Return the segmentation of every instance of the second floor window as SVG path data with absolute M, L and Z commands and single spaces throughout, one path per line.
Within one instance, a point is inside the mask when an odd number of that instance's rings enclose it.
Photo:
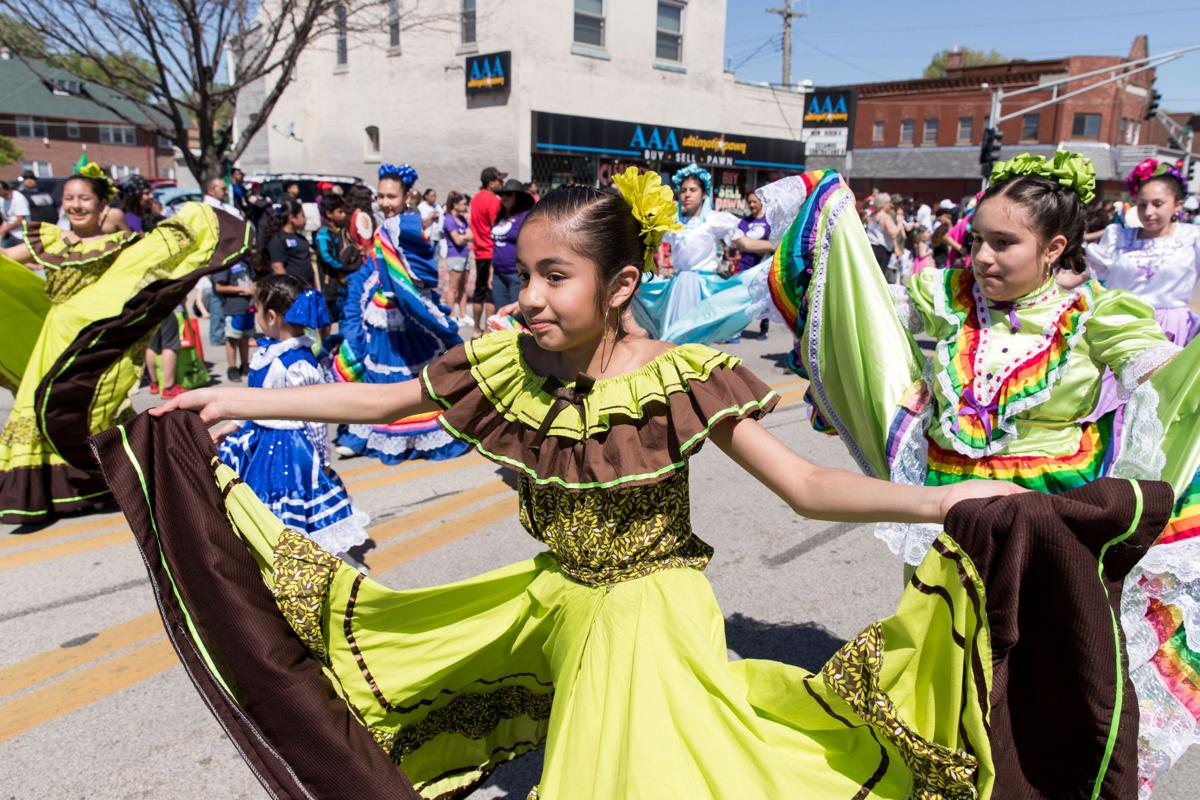
M 461 44 L 470 44 L 476 42 L 476 4 L 475 0 L 462 0 L 461 23 Z
M 135 130 L 132 126 L 122 125 L 101 125 L 99 129 L 99 137 L 102 144 L 132 145 L 136 144 L 136 137 Z
M 1101 114 L 1077 113 L 1074 116 L 1072 134 L 1074 136 L 1089 138 L 1098 138 L 1100 134 L 1101 120 Z
M 81 138 L 81 134 L 80 127 L 77 121 L 73 120 L 69 120 L 66 124 L 66 131 L 68 138 L 75 139 Z
M 47 122 L 43 119 L 25 117 L 16 119 L 16 136 L 19 138 L 46 138 L 48 135 Z
M 968 143 L 972 140 L 973 134 L 973 117 L 968 116 L 958 118 L 958 125 L 956 141 L 962 143 Z
M 680 3 L 661 0 L 657 4 L 656 41 L 656 58 L 661 60 L 678 62 L 682 60 L 682 47 L 683 31 L 682 27 L 683 7 Z
M 1036 113 L 1025 114 L 1022 118 L 1022 126 L 1021 141 L 1036 141 L 1038 137 L 1038 133 L 1040 124 L 1040 115 Z
M 389 41 L 388 45 L 390 49 L 395 49 L 400 47 L 400 0 L 388 0 L 388 33 Z
M 906 119 L 900 121 L 900 136 L 899 140 L 900 144 L 912 144 L 914 140 L 915 126 L 915 121 L 911 119 Z
M 872 139 L 873 142 L 883 142 L 885 135 L 885 121 L 881 120 L 877 120 L 873 122 Z
M 345 5 L 339 4 L 335 8 L 336 62 L 338 66 L 346 65 L 348 61 L 347 18 L 347 10 Z
M 574 33 L 573 38 L 575 43 L 600 47 L 604 47 L 604 0 L 575 0 L 574 27 Z
M 928 118 L 924 120 L 923 136 L 922 143 L 928 145 L 934 145 L 937 143 L 938 129 L 938 118 Z

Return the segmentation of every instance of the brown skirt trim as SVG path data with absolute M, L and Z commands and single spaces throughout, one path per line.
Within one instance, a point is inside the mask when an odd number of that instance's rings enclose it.
M 108 487 L 99 475 L 61 464 L 34 467 L 21 467 L 0 471 L 0 524 L 39 524 L 52 520 L 61 515 L 105 510 L 111 503 Z
M 168 636 L 198 691 L 269 795 L 278 798 L 317 798 L 353 796 L 367 800 L 419 800 L 419 796 L 338 695 L 318 664 L 282 617 L 253 557 L 231 526 L 210 466 L 216 450 L 197 414 L 178 412 L 157 419 L 142 414 L 127 425 L 103 432 L 92 439 L 92 447 L 116 499 L 127 518 L 143 557 Z
M 162 321 L 172 314 L 201 276 L 220 270 L 246 250 L 246 224 L 223 211 L 215 210 L 218 226 L 218 240 L 208 264 L 177 280 L 162 280 L 151 283 L 129 298 L 119 316 L 96 321 L 84 328 L 45 374 L 35 392 L 35 407 L 40 431 L 46 440 L 63 459 L 81 469 L 92 470 L 95 466 L 86 442 L 92 432 L 89 427 L 89 411 L 93 404 L 97 385 L 103 373 L 125 353 L 148 337 Z

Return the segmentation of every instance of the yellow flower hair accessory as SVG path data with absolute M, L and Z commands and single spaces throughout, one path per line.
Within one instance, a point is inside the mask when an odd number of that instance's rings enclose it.
M 116 194 L 116 188 L 110 178 L 96 162 L 90 162 L 79 169 L 76 174 L 94 181 L 100 185 L 100 191 L 106 201 L 110 199 Z
M 671 188 L 662 184 L 661 178 L 657 172 L 649 171 L 639 174 L 637 167 L 629 166 L 623 174 L 614 176 L 613 182 L 625 200 L 630 204 L 635 217 L 641 225 L 641 235 L 645 248 L 643 271 L 652 272 L 655 268 L 653 256 L 667 232 L 680 230 L 684 227 L 678 220 L 678 215 Z
M 1090 204 L 1095 197 L 1096 175 L 1094 167 L 1090 159 L 1082 155 L 1064 150 L 1058 150 L 1050 162 L 1042 156 L 1034 156 L 1027 152 L 1007 161 L 995 163 L 989 179 L 989 184 L 994 185 L 1009 178 L 1021 175 L 1038 175 L 1054 181 L 1067 188 L 1071 189 L 1084 204 Z

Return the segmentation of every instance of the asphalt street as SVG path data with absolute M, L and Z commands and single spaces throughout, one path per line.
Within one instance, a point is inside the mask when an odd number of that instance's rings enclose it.
M 164 637 L 142 562 L 121 516 L 111 513 L 66 519 L 34 532 L 0 526 L 0 709 L 0 798 L 259 798 L 263 792 L 196 693 Z M 692 461 L 693 526 L 717 551 L 706 573 L 724 610 L 731 658 L 771 658 L 815 669 L 847 638 L 894 609 L 902 584 L 900 563 L 866 526 L 803 520 L 711 446 Z M 448 462 L 417 462 L 391 467 L 361 457 L 335 463 L 359 506 L 372 515 L 372 535 L 379 546 L 365 557 L 374 577 L 395 588 L 425 586 L 464 578 L 537 553 L 540 548 L 517 523 L 515 498 L 496 467 L 475 455 Z M 784 396 L 782 406 L 766 420 L 767 427 L 797 453 L 819 464 L 853 468 L 839 440 L 811 432 L 801 398 L 804 384 L 783 366 L 791 338 L 777 326 L 766 342 L 747 340 L 727 347 Z M 539 753 L 500 768 L 474 798 L 523 798 L 538 777 Z M 1200 753 L 1191 752 L 1154 793 L 1156 800 L 1190 800 L 1200 784 Z M 209 348 L 214 375 L 225 375 L 224 354 Z M 143 389 L 134 398 L 138 410 L 158 401 Z M 7 416 L 12 397 L 0 392 L 0 420 Z

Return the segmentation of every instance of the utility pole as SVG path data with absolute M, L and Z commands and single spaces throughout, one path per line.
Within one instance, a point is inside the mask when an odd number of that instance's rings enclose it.
M 784 8 L 773 8 L 767 9 L 768 13 L 779 15 L 782 19 L 783 28 L 782 41 L 783 56 L 782 73 L 782 82 L 785 87 L 791 87 L 792 24 L 794 19 L 808 16 L 808 11 L 797 11 L 792 9 L 792 0 L 784 0 Z

